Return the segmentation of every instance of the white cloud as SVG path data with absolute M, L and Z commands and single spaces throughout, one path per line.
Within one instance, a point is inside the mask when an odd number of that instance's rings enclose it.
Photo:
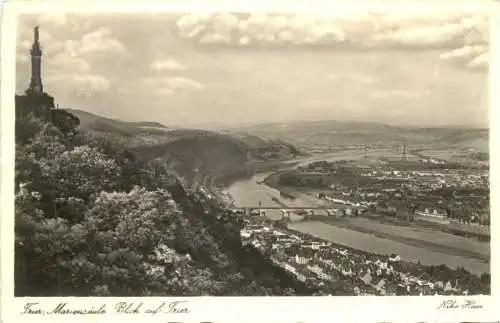
M 225 34 L 221 34 L 213 32 L 208 34 L 207 34 L 202 37 L 199 42 L 203 44 L 226 43 L 230 43 L 231 39 L 230 35 Z
M 119 40 L 114 37 L 109 29 L 101 28 L 90 31 L 75 39 L 68 39 L 67 33 L 63 33 L 64 28 L 70 20 L 64 15 L 42 15 L 36 18 L 36 22 L 44 22 L 44 27 L 50 23 L 52 27 L 40 28 L 40 41 L 43 52 L 44 83 L 57 92 L 71 92 L 76 90 L 87 95 L 93 92 L 109 90 L 112 84 L 110 79 L 98 72 L 92 70 L 92 66 L 102 58 L 107 58 L 103 55 L 126 55 L 126 48 Z M 33 41 L 33 23 L 26 22 L 20 29 L 17 52 L 17 61 L 23 64 L 29 64 L 29 50 Z
M 122 54 L 126 53 L 126 48 L 119 40 L 112 36 L 112 32 L 106 28 L 100 28 L 96 30 L 86 34 L 78 41 L 74 44 L 76 48 L 75 49 L 84 54 L 101 53 L 108 55 Z
M 30 40 L 26 40 L 28 39 L 22 41 L 18 44 L 18 48 L 23 51 L 29 51 L 30 47 L 31 49 L 32 44 L 33 43 L 29 41 Z
M 465 42 L 470 45 L 477 44 L 489 44 L 489 22 L 488 17 L 482 16 L 472 16 L 462 20 L 462 23 L 467 30 L 465 38 Z
M 173 59 L 169 58 L 165 58 L 163 59 L 158 60 L 154 61 L 151 65 L 151 68 L 155 70 L 165 70 L 182 71 L 186 70 L 186 67 L 177 61 Z
M 51 33 L 44 30 L 40 30 L 40 43 L 45 55 L 49 57 L 58 53 L 63 53 L 69 57 L 87 57 L 98 54 L 113 55 L 121 55 L 126 54 L 126 48 L 119 40 L 114 37 L 109 29 L 105 28 L 100 28 L 84 34 L 79 39 L 67 39 L 67 36 L 60 40 L 57 36 L 57 30 Z M 31 29 L 25 29 L 21 36 L 18 46 L 18 50 L 25 51 L 31 47 L 33 40 L 33 34 Z
M 39 15 L 38 15 L 36 19 L 37 23 L 43 26 L 44 25 L 49 25 L 47 24 L 53 25 L 59 27 L 65 26 L 68 22 L 68 18 L 66 13 L 47 13 Z
M 200 26 L 196 26 L 195 28 L 191 30 L 187 36 L 190 38 L 192 38 L 196 37 L 201 34 L 206 30 L 206 27 L 201 25 Z
M 358 82 L 365 84 L 369 84 L 373 81 L 372 80 L 371 78 L 366 76 L 354 74 L 329 74 L 331 75 L 327 75 L 328 79 L 337 80 L 350 80 Z
M 71 76 L 73 81 L 73 83 L 82 85 L 85 88 L 95 91 L 105 91 L 109 89 L 111 85 L 110 81 L 104 77 L 100 75 L 86 74 L 76 74 Z
M 438 26 L 420 27 L 399 29 L 389 33 L 376 36 L 373 40 L 395 44 L 411 46 L 423 46 L 446 45 L 454 41 L 464 33 L 464 27 L 459 24 L 449 24 L 451 25 Z
M 342 29 L 337 26 L 330 24 L 321 24 L 317 25 L 312 29 L 310 31 L 308 35 L 305 40 L 306 42 L 313 43 L 332 43 L 343 42 L 347 39 L 345 34 Z
M 211 19 L 213 15 L 214 14 L 208 13 L 194 13 L 190 14 L 184 15 L 177 20 L 177 26 L 180 28 L 181 32 L 183 30 L 188 31 L 200 25 L 201 24 L 208 23 Z
M 487 69 L 489 65 L 489 53 L 485 53 L 478 56 L 476 57 L 470 61 L 467 65 L 468 68 L 477 69 Z
M 241 37 L 239 40 L 240 45 L 246 45 L 250 43 L 250 38 L 247 36 L 243 36 L 245 37 Z
M 168 87 L 160 87 L 156 89 L 155 92 L 160 95 L 166 95 L 164 96 L 173 95 L 175 93 L 174 90 Z
M 237 46 L 248 46 L 253 44 L 294 45 L 328 45 L 345 44 L 360 48 L 378 48 L 397 47 L 425 49 L 430 48 L 442 48 L 447 51 L 465 46 L 482 46 L 487 50 L 489 39 L 488 15 L 477 13 L 465 13 L 423 10 L 414 12 L 395 11 L 382 13 L 368 12 L 348 14 L 344 12 L 317 14 L 275 14 L 253 13 L 247 16 L 228 14 L 185 14 L 176 21 L 181 36 L 194 40 L 202 44 L 233 44 Z
M 91 68 L 89 62 L 84 58 L 76 56 L 77 57 L 67 55 L 67 52 L 63 51 L 56 54 L 49 59 L 51 60 L 46 60 L 51 70 L 55 69 L 59 71 L 63 71 L 72 72 L 76 74 L 86 73 L 90 71 Z
M 381 91 L 373 92 L 371 95 L 372 98 L 377 99 L 391 99 L 396 97 L 407 98 L 415 98 L 423 96 L 426 96 L 431 94 L 431 90 L 423 91 L 419 91 L 397 90 L 383 90 L 385 91 Z
M 132 82 L 130 85 L 129 90 L 124 90 L 128 92 L 135 91 L 140 93 L 144 93 L 146 89 L 146 91 L 151 91 L 159 95 L 171 95 L 182 91 L 191 90 L 203 90 L 206 86 L 194 80 L 184 77 L 179 76 L 177 77 L 148 77 L 140 80 L 136 82 Z
M 439 56 L 443 59 L 467 59 L 467 60 L 475 56 L 479 54 L 477 53 L 483 53 L 487 51 L 488 50 L 487 46 L 483 45 L 477 45 L 473 46 L 467 45 L 466 46 L 449 51 L 442 54 Z
M 205 88 L 205 86 L 204 85 L 200 83 L 185 77 L 167 77 L 160 80 L 160 83 L 167 86 L 172 89 L 175 90 L 191 89 L 195 89 L 200 90 Z
M 66 31 L 76 31 L 83 32 L 91 30 L 91 25 L 90 16 L 82 17 L 81 15 L 61 12 L 50 12 L 52 13 L 35 14 L 37 15 L 26 14 L 26 18 L 24 17 L 21 19 L 28 21 L 31 28 L 38 25 L 42 31 L 46 29 L 52 29 L 50 30 L 58 29 Z
M 109 89 L 112 83 L 106 78 L 101 75 L 88 73 L 80 73 L 78 74 L 69 74 L 49 75 L 44 79 L 49 83 L 57 83 L 68 82 L 73 85 L 75 89 L 83 89 L 93 91 L 105 91 Z
M 455 62 L 474 68 L 482 68 L 487 67 L 488 63 L 488 45 L 466 45 L 464 46 L 444 53 L 440 55 L 440 59 L 449 60 Z
M 269 41 L 278 41 L 282 39 L 278 36 L 286 31 L 286 35 L 293 35 L 293 42 L 316 41 L 341 42 L 346 40 L 357 43 L 370 44 L 378 40 L 382 46 L 389 41 L 400 45 L 415 46 L 425 46 L 444 43 L 460 37 L 462 42 L 474 42 L 487 40 L 487 17 L 477 16 L 470 14 L 461 14 L 432 12 L 408 13 L 401 12 L 379 13 L 371 13 L 367 12 L 348 14 L 305 14 L 285 15 L 253 13 L 246 18 L 228 13 L 212 15 L 206 15 L 188 14 L 180 17 L 177 22 L 181 35 L 191 38 L 196 38 L 200 36 L 200 30 L 209 30 L 225 41 L 233 31 L 238 33 L 237 41 L 242 37 L 248 37 L 252 40 Z
M 233 30 L 237 30 L 239 24 L 239 20 L 235 15 L 228 13 L 221 13 L 214 16 L 212 22 L 213 27 L 215 31 L 222 32 L 227 32 Z

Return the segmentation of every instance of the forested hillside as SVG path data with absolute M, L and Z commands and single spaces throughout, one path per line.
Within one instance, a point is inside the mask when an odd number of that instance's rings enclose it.
M 51 97 L 28 95 L 16 98 L 15 235 L 15 295 L 20 296 L 58 296 L 227 295 L 280 295 L 311 294 L 315 292 L 294 279 L 252 248 L 242 246 L 239 234 L 241 224 L 220 207 L 205 199 L 201 193 L 187 190 L 160 162 L 142 159 L 113 140 L 99 134 L 77 131 L 79 119 L 67 111 L 54 109 Z
M 282 141 L 264 139 L 244 133 L 218 132 L 199 129 L 171 129 L 161 124 L 154 122 L 130 122 L 104 117 L 80 110 L 66 109 L 66 111 L 77 117 L 80 121 L 77 130 L 105 137 L 139 155 L 149 159 L 160 158 L 163 165 L 167 166 L 169 171 L 180 176 L 189 183 L 193 182 L 197 176 L 204 175 L 222 170 L 237 169 L 247 162 L 284 160 L 292 158 L 302 153 L 291 144 Z

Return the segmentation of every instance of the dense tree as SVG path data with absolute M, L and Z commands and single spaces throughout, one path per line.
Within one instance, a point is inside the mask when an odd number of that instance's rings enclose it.
M 80 125 L 80 120 L 75 116 L 65 110 L 59 109 L 54 109 L 50 111 L 50 115 L 51 121 L 60 131 L 66 135 L 71 135 L 75 133 L 76 129 Z
M 292 294 L 304 287 L 266 260 L 258 251 L 244 248 L 239 237 L 242 224 L 236 221 L 217 204 L 185 191 L 179 180 L 170 174 L 162 160 L 150 161 L 142 160 L 118 142 L 101 133 L 74 132 L 78 121 L 69 113 L 52 109 L 49 96 L 44 104 L 31 111 L 32 104 L 27 97 L 16 99 L 16 163 L 15 176 L 16 186 L 15 209 L 15 293 L 19 296 L 59 296 L 222 295 L 255 295 Z

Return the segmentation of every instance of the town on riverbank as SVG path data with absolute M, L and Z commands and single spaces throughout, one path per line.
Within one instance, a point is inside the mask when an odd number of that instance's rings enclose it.
M 252 245 L 264 254 L 270 256 L 274 262 L 296 276 L 299 280 L 318 287 L 323 294 L 328 295 L 331 291 L 333 286 L 337 287 L 336 282 L 342 282 L 345 291 L 348 295 L 385 295 L 389 296 L 404 295 L 454 295 L 489 294 L 489 274 L 484 274 L 479 277 L 460 267 L 454 270 L 445 265 L 433 266 L 426 266 L 406 261 L 396 254 L 382 255 L 365 252 L 337 244 L 289 229 L 284 225 L 266 219 L 253 217 L 246 219 L 246 225 L 241 234 L 244 243 Z
M 444 264 L 430 265 L 411 261 L 398 253 L 398 249 L 390 253 L 366 251 L 348 245 L 335 242 L 304 231 L 300 226 L 303 222 L 292 223 L 282 219 L 276 219 L 260 214 L 247 215 L 229 208 L 228 213 L 243 224 L 240 234 L 242 243 L 256 249 L 263 255 L 270 258 L 274 264 L 282 268 L 312 289 L 319 291 L 317 295 L 358 296 L 385 296 L 476 295 L 486 295 L 490 293 L 490 273 L 484 272 L 479 274 L 473 273 L 461 266 L 453 268 Z M 228 194 L 218 192 L 210 193 L 206 188 L 200 188 L 200 193 L 217 203 L 225 204 L 232 199 Z
M 431 158 L 422 158 L 402 161 L 357 159 L 329 161 L 315 160 L 269 173 L 257 174 L 235 183 L 224 189 L 217 189 L 207 193 L 227 206 L 235 216 L 245 219 L 246 226 L 241 231 L 242 240 L 270 257 L 278 265 L 295 275 L 300 280 L 318 287 L 327 295 L 330 286 L 341 280 L 347 288 L 345 293 L 355 295 L 447 295 L 488 294 L 490 286 L 489 213 L 489 184 L 488 173 L 482 166 L 464 171 L 459 163 L 451 164 Z M 253 212 L 247 213 L 237 206 L 250 204 L 254 202 Z

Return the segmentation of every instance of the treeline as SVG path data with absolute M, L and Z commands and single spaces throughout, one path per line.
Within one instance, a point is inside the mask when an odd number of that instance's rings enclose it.
M 239 234 L 241 225 L 217 206 L 186 190 L 161 162 L 142 159 L 114 141 L 99 133 L 84 133 L 77 130 L 79 119 L 64 110 L 55 110 L 51 96 L 28 94 L 16 98 L 15 223 L 15 296 L 139 296 L 250 295 L 292 295 L 310 292 L 284 272 L 267 263 L 261 255 L 242 246 Z

